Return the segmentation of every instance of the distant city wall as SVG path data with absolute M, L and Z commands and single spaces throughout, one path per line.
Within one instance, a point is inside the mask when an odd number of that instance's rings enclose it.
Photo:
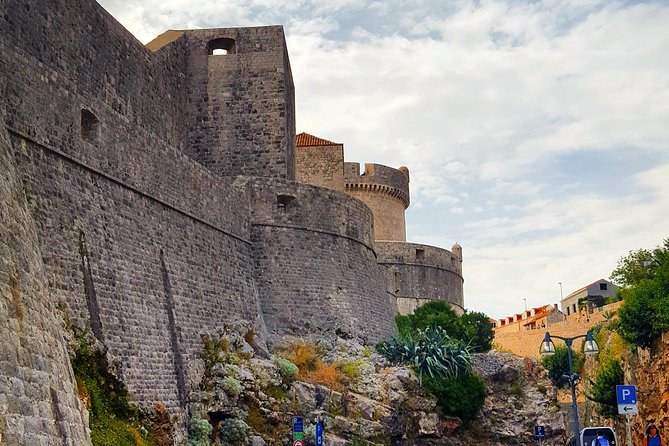
M 460 257 L 447 250 L 432 246 L 413 243 L 399 242 L 388 242 L 376 241 L 375 245 L 378 257 L 378 262 L 385 267 L 388 275 L 388 280 L 398 299 L 398 305 L 402 314 L 407 314 L 415 309 L 418 304 L 428 300 L 441 300 L 449 302 L 461 311 L 464 307 L 462 266 Z
M 251 194 L 250 202 L 255 204 L 252 219 L 252 235 L 258 287 L 268 329 L 277 334 L 297 334 L 340 330 L 352 336 L 361 336 L 372 343 L 391 337 L 395 332 L 394 316 L 397 310 L 394 296 L 387 292 L 386 279 L 383 270 L 376 262 L 371 231 L 372 214 L 366 206 L 343 193 L 294 182 L 283 182 L 249 178 L 241 186 Z
M 605 319 L 605 314 L 614 312 L 620 307 L 621 301 L 601 307 L 596 308 L 594 312 L 589 314 L 575 315 L 563 321 L 548 325 L 544 328 L 538 329 L 525 329 L 518 322 L 505 327 L 501 332 L 495 331 L 495 336 L 493 341 L 497 349 L 504 351 L 509 351 L 520 356 L 540 358 L 539 350 L 541 342 L 544 338 L 546 332 L 563 337 L 572 337 L 585 334 L 591 327 Z M 575 344 L 574 348 L 580 348 L 580 344 Z M 562 341 L 556 340 L 556 346 Z M 513 330 L 516 325 L 517 329 Z

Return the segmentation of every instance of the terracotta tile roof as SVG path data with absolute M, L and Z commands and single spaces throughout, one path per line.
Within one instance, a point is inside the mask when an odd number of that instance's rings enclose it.
M 546 306 L 535 308 L 535 315 L 523 321 L 522 320 L 522 325 L 527 325 L 542 318 L 547 316 L 550 312 L 554 311 L 553 307 L 549 305 L 544 305 Z
M 300 147 L 307 146 L 315 146 L 336 145 L 340 144 L 314 136 L 304 132 L 296 135 L 296 146 Z

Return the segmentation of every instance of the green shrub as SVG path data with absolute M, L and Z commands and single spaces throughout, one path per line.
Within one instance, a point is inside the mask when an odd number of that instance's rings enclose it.
M 586 396 L 591 400 L 597 403 L 597 412 L 602 416 L 611 419 L 617 417 L 618 413 L 616 390 L 616 385 L 624 385 L 624 374 L 620 362 L 616 360 L 603 362 L 596 376 L 594 381 L 590 381 L 592 385 L 591 394 Z
M 319 354 L 326 354 L 334 349 L 334 345 L 333 344 L 330 340 L 326 339 L 322 339 L 318 342 L 317 349 Z
M 210 436 L 213 430 L 213 428 L 210 423 L 206 420 L 197 417 L 193 417 L 190 422 L 189 427 L 189 437 L 188 446 L 210 446 Z
M 232 377 L 225 377 L 222 382 L 222 388 L 230 398 L 234 400 L 238 398 L 242 390 L 242 386 L 240 382 L 236 379 Z
M 366 361 L 361 359 L 362 360 L 350 361 L 342 361 L 337 364 L 338 369 L 344 376 L 346 381 L 350 383 L 357 383 L 362 376 L 364 370 L 373 370 L 373 365 Z
M 282 358 L 276 358 L 275 362 L 283 383 L 286 385 L 290 385 L 296 378 L 299 372 L 298 367 L 290 361 L 286 359 Z
M 557 345 L 555 348 L 555 354 L 553 355 L 542 357 L 542 363 L 548 372 L 548 376 L 556 387 L 565 387 L 569 381 L 563 379 L 563 375 L 569 375 L 568 356 L 567 346 L 561 345 Z M 576 373 L 581 370 L 584 362 L 583 355 L 572 350 L 572 371 Z
M 247 439 L 249 432 L 249 427 L 244 420 L 235 418 L 225 419 L 222 425 L 220 433 L 222 441 L 235 445 L 243 444 Z
M 415 338 L 410 334 L 402 338 L 396 338 L 390 341 L 378 344 L 378 351 L 392 363 L 410 365 L 417 373 L 421 384 L 424 374 L 432 377 L 455 378 L 461 373 L 469 370 L 471 365 L 470 358 L 470 353 L 467 347 L 460 342 L 449 337 L 445 330 L 435 325 L 419 330 Z
M 91 438 L 93 446 L 142 446 L 151 444 L 151 438 L 143 424 L 148 424 L 148 418 L 131 403 L 127 389 L 110 371 L 106 356 L 101 352 L 94 349 L 87 337 L 87 331 L 74 330 L 79 343 L 72 364 L 80 398 L 88 403 Z
M 424 387 L 430 391 L 437 399 L 438 404 L 441 408 L 444 414 L 459 417 L 465 426 L 470 424 L 476 417 L 485 400 L 486 394 L 486 389 L 484 381 L 479 377 L 471 373 L 466 373 L 451 379 L 446 379 L 439 377 L 435 377 L 425 376 L 423 383 Z

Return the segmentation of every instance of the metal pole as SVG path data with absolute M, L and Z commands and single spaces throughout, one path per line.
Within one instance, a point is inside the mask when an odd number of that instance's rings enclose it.
M 575 382 L 572 370 L 572 348 L 571 350 L 572 338 L 565 341 L 567 348 L 568 356 L 569 379 L 571 390 L 572 402 L 573 416 L 573 420 L 574 426 L 573 426 L 575 442 L 575 446 L 581 446 L 580 442 L 579 431 L 579 424 L 575 388 Z
M 633 446 L 631 430 L 630 424 L 631 416 L 632 415 L 628 414 L 626 416 L 626 422 L 627 438 L 628 446 Z

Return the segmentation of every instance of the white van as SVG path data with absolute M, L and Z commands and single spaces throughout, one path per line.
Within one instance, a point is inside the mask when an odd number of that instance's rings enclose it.
M 609 427 L 589 427 L 581 430 L 580 436 L 580 440 L 581 446 L 595 446 L 596 444 L 595 439 L 600 435 L 607 441 L 609 446 L 616 446 L 618 445 L 614 431 Z M 601 446 L 605 446 L 607 444 L 603 441 Z

